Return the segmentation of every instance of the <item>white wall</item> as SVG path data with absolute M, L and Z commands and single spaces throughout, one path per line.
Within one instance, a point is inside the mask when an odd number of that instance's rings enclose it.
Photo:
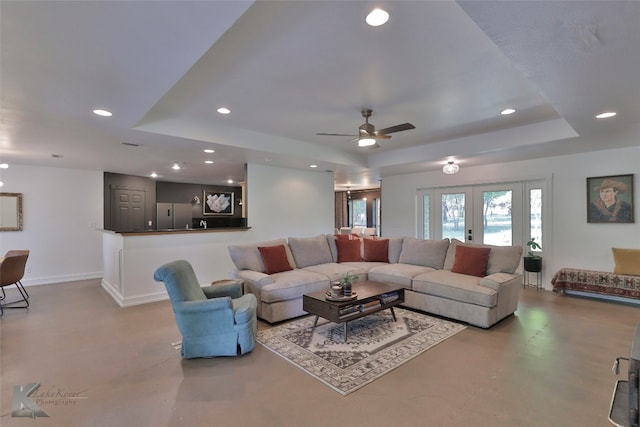
M 381 195 L 382 211 L 382 235 L 387 237 L 400 236 L 417 236 L 418 218 L 417 189 L 461 185 L 471 185 L 503 181 L 511 181 L 535 179 L 545 179 L 547 184 L 545 206 L 544 267 L 543 283 L 550 289 L 550 280 L 558 269 L 565 267 L 581 268 L 606 271 L 612 271 L 614 266 L 611 247 L 640 248 L 640 146 L 593 152 L 583 154 L 475 167 L 466 167 L 462 164 L 459 174 L 447 176 L 438 171 L 391 176 L 383 178 Z M 635 173 L 634 194 L 635 224 L 599 224 L 587 223 L 586 213 L 587 205 L 586 177 L 628 174 Z
M 31 251 L 23 284 L 27 285 L 52 283 L 102 277 L 103 262 L 102 253 L 102 231 L 97 231 L 103 227 L 103 172 L 15 165 L 2 171 L 1 179 L 5 184 L 0 191 L 23 193 L 24 229 L 20 232 L 0 232 L 0 254 L 12 249 L 27 249 Z M 333 231 L 334 214 L 333 175 L 325 172 L 305 171 L 249 164 L 247 182 L 247 204 L 250 230 L 246 232 L 223 233 L 226 240 L 221 236 L 208 235 L 216 249 L 212 252 L 202 253 L 194 260 L 194 264 L 208 264 L 201 280 L 207 279 L 212 268 L 218 277 L 225 278 L 233 266 L 225 246 L 230 243 L 252 242 L 292 236 L 312 236 Z M 174 259 L 181 258 L 177 252 Z
M 334 191 L 333 174 L 319 171 L 305 171 L 252 164 L 248 164 L 247 181 L 248 203 L 247 207 L 248 225 L 253 229 L 244 237 L 249 241 L 258 241 L 284 237 L 310 237 L 334 231 Z
M 23 193 L 23 231 L 0 232 L 0 255 L 11 249 L 30 249 L 30 254 L 22 284 L 28 285 L 70 281 L 101 277 L 102 269 L 102 260 L 101 256 L 102 240 L 100 229 L 103 221 L 103 172 L 97 171 L 77 170 L 16 165 L 12 165 L 7 169 L 2 170 L 3 192 Z

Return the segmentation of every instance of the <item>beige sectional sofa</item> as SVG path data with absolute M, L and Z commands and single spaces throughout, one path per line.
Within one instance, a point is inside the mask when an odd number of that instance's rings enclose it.
M 516 311 L 522 283 L 522 275 L 517 272 L 522 253 L 522 246 L 504 247 L 466 244 L 456 239 L 420 240 L 411 237 L 380 239 L 375 243 L 360 239 L 360 259 L 377 259 L 368 248 L 383 244 L 388 246 L 383 257 L 373 261 L 353 260 L 344 262 L 343 244 L 337 243 L 335 235 L 320 235 L 314 237 L 281 239 L 253 244 L 231 245 L 227 249 L 236 268 L 231 275 L 245 282 L 245 290 L 255 294 L 258 300 L 258 317 L 272 323 L 308 314 L 302 309 L 302 297 L 305 293 L 329 289 L 332 281 L 339 280 L 348 272 L 358 275 L 358 280 L 370 280 L 400 285 L 405 288 L 405 306 L 465 322 L 486 329 Z M 464 263 L 474 259 L 466 257 L 470 252 L 474 257 L 480 251 L 484 255 L 478 276 L 460 273 Z M 275 270 L 271 254 L 275 249 L 281 254 Z

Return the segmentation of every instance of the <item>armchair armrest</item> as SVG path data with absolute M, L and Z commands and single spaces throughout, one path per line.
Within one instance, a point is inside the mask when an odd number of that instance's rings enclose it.
M 239 283 L 228 283 L 226 284 L 217 284 L 215 285 L 202 287 L 203 292 L 208 299 L 222 297 L 229 297 L 233 299 L 238 298 L 242 295 L 242 285 Z
M 191 301 L 174 302 L 174 309 L 177 314 L 193 314 L 213 311 L 218 310 L 231 309 L 233 306 L 231 297 L 221 297 L 212 299 Z

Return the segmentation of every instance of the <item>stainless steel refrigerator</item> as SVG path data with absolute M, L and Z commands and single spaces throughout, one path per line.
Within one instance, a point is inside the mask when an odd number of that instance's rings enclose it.
M 156 230 L 171 229 L 183 229 L 192 227 L 192 206 L 188 203 L 157 203 L 156 218 Z

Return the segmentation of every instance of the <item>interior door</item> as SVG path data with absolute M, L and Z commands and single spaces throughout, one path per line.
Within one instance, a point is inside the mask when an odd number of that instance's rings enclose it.
M 142 231 L 145 227 L 145 209 L 146 195 L 145 191 L 125 189 L 111 189 L 111 220 L 112 228 L 117 231 Z

